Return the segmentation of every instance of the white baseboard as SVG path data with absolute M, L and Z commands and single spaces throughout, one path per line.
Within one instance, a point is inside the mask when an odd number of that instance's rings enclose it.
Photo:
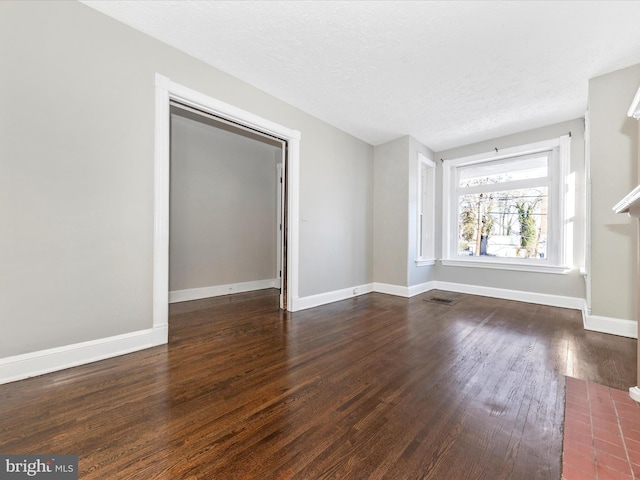
M 572 309 L 581 310 L 584 303 L 584 298 L 563 296 L 498 288 L 448 282 L 434 281 L 434 288 L 440 290 L 477 295 L 524 302 Z
M 435 282 L 431 281 L 416 285 L 410 286 L 402 286 L 390 284 L 375 282 L 373 284 L 373 292 L 381 293 L 408 298 L 431 290 L 435 288 Z
M 247 282 L 231 284 L 212 286 L 197 288 L 172 291 L 169 292 L 169 303 L 174 303 L 199 299 L 252 291 L 270 288 L 279 288 L 279 279 L 267 279 L 265 280 L 251 281 Z
M 365 294 L 373 292 L 373 284 L 365 284 L 357 286 L 328 292 L 299 298 L 293 300 L 293 310 L 296 311 L 307 309 L 343 300 Z
M 581 310 L 585 299 L 579 298 L 505 289 L 457 283 L 437 281 L 431 281 L 420 284 L 407 287 L 395 285 L 379 283 L 373 283 L 375 292 L 399 296 L 408 298 L 434 289 L 503 299 L 574 309 Z
M 632 338 L 638 338 L 637 321 L 592 315 L 587 312 L 584 298 L 562 296 L 504 289 L 436 281 L 434 287 L 436 289 L 498 298 L 578 310 L 582 311 L 584 329 L 597 332 Z
M 0 358 L 0 384 L 7 383 L 101 360 L 121 355 L 167 343 L 168 326 L 164 325 L 156 328 L 138 331 L 95 340 L 8 357 Z
M 294 299 L 294 311 L 302 310 L 319 306 L 373 292 L 381 293 L 408 298 L 410 297 L 433 289 L 433 282 L 429 282 L 409 287 L 376 282 L 353 287 Z
M 375 282 L 354 287 L 294 299 L 294 311 L 302 310 L 319 306 L 373 292 L 383 293 L 407 298 L 433 289 L 433 282 L 429 282 L 409 287 Z
M 409 297 L 413 297 L 413 296 L 428 292 L 437 288 L 437 281 L 431 281 L 420 284 L 409 286 L 408 289 Z
M 168 335 L 169 327 L 167 323 L 163 325 L 157 325 L 152 328 L 152 346 L 156 346 L 166 344 L 168 343 Z
M 515 290 L 439 281 L 432 281 L 412 286 L 403 286 L 376 282 L 358 287 L 350 288 L 294 299 L 294 311 L 306 309 L 327 304 L 371 292 L 382 293 L 407 298 L 433 290 L 439 290 L 476 295 L 577 310 L 583 313 L 584 328 L 588 330 L 632 338 L 637 338 L 637 322 L 630 320 L 588 315 L 584 308 L 585 300 L 581 298 Z
M 386 294 L 408 298 L 410 296 L 409 291 L 409 287 L 383 283 L 375 282 L 373 284 L 373 290 L 374 292 Z
M 638 338 L 638 325 L 636 321 L 625 319 L 592 315 L 586 313 L 586 309 L 583 312 L 583 322 L 585 330 L 616 335 L 631 338 Z

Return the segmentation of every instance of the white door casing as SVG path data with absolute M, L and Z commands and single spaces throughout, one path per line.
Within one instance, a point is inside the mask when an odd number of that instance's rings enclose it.
M 155 73 L 155 128 L 154 163 L 154 218 L 153 291 L 153 314 L 154 346 L 168 342 L 168 311 L 169 255 L 169 196 L 170 174 L 170 102 L 174 101 L 235 123 L 280 139 L 286 142 L 286 155 L 285 178 L 287 193 L 286 257 L 287 297 L 286 306 L 280 305 L 287 310 L 293 311 L 295 302 L 298 298 L 299 220 L 299 144 L 301 135 L 299 131 L 293 130 L 173 82 L 168 77 Z

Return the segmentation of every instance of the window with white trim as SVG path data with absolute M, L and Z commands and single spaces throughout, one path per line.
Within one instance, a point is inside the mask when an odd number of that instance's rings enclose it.
M 417 266 L 434 265 L 435 259 L 435 163 L 421 153 L 418 154 L 417 225 L 417 240 L 416 262 Z
M 568 272 L 565 238 L 570 238 L 565 230 L 566 178 L 569 164 L 570 136 L 504 150 L 446 161 L 443 166 L 443 225 L 444 229 L 443 248 L 443 264 L 487 267 L 557 273 Z

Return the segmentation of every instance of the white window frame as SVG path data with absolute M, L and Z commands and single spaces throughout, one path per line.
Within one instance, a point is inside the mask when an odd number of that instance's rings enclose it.
M 418 182 L 417 195 L 417 210 L 416 228 L 417 232 L 416 251 L 416 258 L 415 262 L 417 266 L 429 266 L 435 264 L 435 192 L 436 164 L 422 153 L 418 153 L 417 170 L 417 178 Z M 426 174 L 427 181 L 423 181 L 423 173 Z
M 444 161 L 443 167 L 443 219 L 442 264 L 446 266 L 454 266 L 475 267 L 562 274 L 570 272 L 573 268 L 570 264 L 572 260 L 570 253 L 571 247 L 565 240 L 572 238 L 568 231 L 573 225 L 567 221 L 566 209 L 569 202 L 566 196 L 570 157 L 570 134 L 554 139 L 486 153 Z M 458 255 L 458 191 L 457 168 L 475 164 L 507 159 L 525 155 L 551 151 L 549 166 L 549 204 L 547 228 L 549 233 L 548 244 L 548 254 L 546 259 L 506 258 L 501 257 L 469 256 Z

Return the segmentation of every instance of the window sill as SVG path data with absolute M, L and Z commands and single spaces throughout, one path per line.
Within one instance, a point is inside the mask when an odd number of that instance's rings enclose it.
M 441 264 L 445 266 L 470 267 L 475 268 L 483 268 L 515 271 L 539 273 L 560 274 L 569 274 L 573 269 L 573 267 L 567 266 L 544 265 L 528 263 L 503 262 L 477 259 L 471 260 L 458 260 L 442 259 Z
M 416 266 L 419 267 L 426 266 L 430 266 L 435 265 L 436 260 L 434 259 L 416 259 L 415 262 Z

